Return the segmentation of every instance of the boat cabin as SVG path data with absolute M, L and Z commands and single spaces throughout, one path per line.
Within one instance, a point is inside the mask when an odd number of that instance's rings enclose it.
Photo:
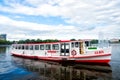
M 80 54 L 84 54 L 85 48 L 84 44 L 85 45 L 83 41 L 61 41 L 59 42 L 45 43 L 35 43 L 21 44 L 14 44 L 13 46 L 13 50 L 16 50 L 18 52 L 19 50 L 19 53 L 36 55 L 49 56 L 74 56 Z

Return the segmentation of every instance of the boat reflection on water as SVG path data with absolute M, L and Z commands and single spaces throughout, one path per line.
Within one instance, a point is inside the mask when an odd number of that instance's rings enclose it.
M 69 65 L 63 66 L 62 64 L 50 62 L 42 61 L 33 60 L 20 58 L 16 57 L 12 57 L 12 61 L 14 62 L 12 62 L 15 66 L 20 67 L 26 69 L 28 70 L 26 71 L 34 72 L 38 74 L 37 78 L 36 76 L 37 79 L 33 78 L 35 79 L 34 80 L 39 80 L 39 79 L 42 80 L 94 80 L 92 79 L 97 80 L 111 80 L 112 78 L 112 74 L 111 67 L 107 65 L 107 66 L 90 65 L 80 64 Z M 34 79 L 31 79 L 29 80 L 33 80 Z

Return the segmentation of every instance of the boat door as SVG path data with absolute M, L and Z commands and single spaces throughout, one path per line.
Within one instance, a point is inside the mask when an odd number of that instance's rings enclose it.
M 68 43 L 61 43 L 60 45 L 61 51 L 60 52 L 60 56 L 69 56 L 70 50 L 70 44 Z

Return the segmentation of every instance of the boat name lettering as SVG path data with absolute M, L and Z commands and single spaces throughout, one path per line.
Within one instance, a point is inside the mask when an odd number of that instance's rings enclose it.
M 95 51 L 95 54 L 101 54 L 105 52 L 102 50 L 98 51 Z

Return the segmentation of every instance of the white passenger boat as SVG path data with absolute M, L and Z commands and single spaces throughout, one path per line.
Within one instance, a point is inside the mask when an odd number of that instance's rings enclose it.
M 86 47 L 85 41 L 81 40 L 75 41 L 66 40 L 64 41 L 55 42 L 47 43 L 34 43 L 18 44 L 14 44 L 12 45 L 12 49 L 11 51 L 12 55 L 25 58 L 35 59 L 46 60 L 60 62 L 70 61 L 71 62 L 76 62 L 81 63 L 79 62 L 88 63 L 108 63 L 111 59 L 111 47 L 109 46 L 103 47 L 87 46 Z

